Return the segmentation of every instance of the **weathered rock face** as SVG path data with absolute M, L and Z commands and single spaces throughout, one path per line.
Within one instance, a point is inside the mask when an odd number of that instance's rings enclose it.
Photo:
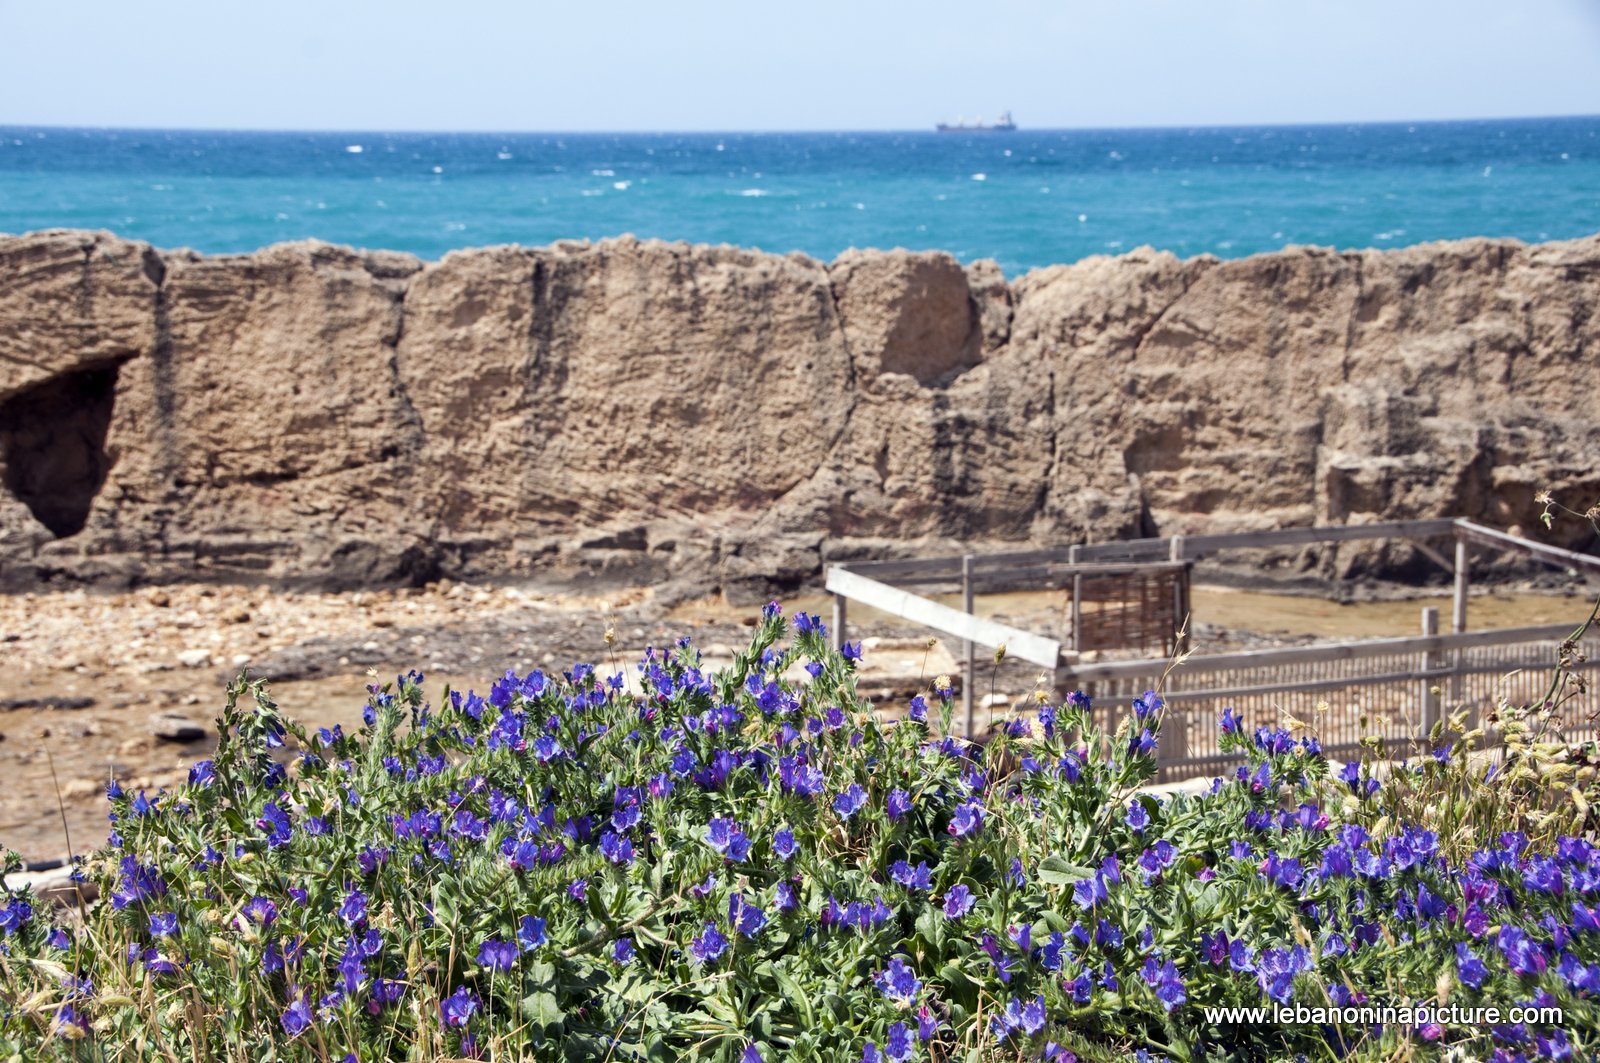
M 82 370 L 108 367 L 153 349 L 156 336 L 155 302 L 163 269 L 160 256 L 144 245 L 116 240 L 99 233 L 60 232 L 38 237 L 0 240 L 0 399 L 1 403 L 22 391 Z
M 828 266 L 804 257 L 630 240 L 462 251 L 435 263 L 304 242 L 225 258 L 162 252 L 103 234 L 55 232 L 0 239 L 0 585 L 70 579 L 122 582 L 223 578 L 341 585 L 432 577 L 597 577 L 756 593 L 815 575 L 825 556 L 1421 516 L 1468 515 L 1495 525 L 1532 527 L 1539 488 L 1587 502 L 1600 492 L 1600 238 L 1535 246 L 1483 239 L 1376 253 L 1297 249 L 1228 262 L 1141 251 L 1037 271 L 1008 284 L 991 263 L 963 267 L 945 254 L 849 252 Z M 1344 551 L 1341 571 L 1407 562 L 1406 552 Z
M 621 579 L 699 574 L 714 585 L 719 565 L 736 557 L 754 525 L 823 467 L 848 424 L 854 399 L 849 362 L 823 266 L 801 258 L 624 241 L 533 250 L 497 249 L 452 254 L 416 277 L 406 299 L 406 332 L 399 348 L 399 377 L 420 421 L 421 449 L 408 470 L 416 477 L 412 505 L 449 571 L 519 572 L 604 567 Z M 806 570 L 813 569 L 825 527 L 811 533 Z

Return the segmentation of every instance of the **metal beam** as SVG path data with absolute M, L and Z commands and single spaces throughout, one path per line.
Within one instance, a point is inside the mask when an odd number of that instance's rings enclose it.
M 1160 691 L 1161 700 L 1170 703 L 1204 701 L 1208 699 L 1218 699 L 1310 693 L 1429 680 L 1437 682 L 1451 677 L 1454 673 L 1447 664 L 1427 671 L 1416 669 L 1393 672 L 1226 687 Z M 1512 671 L 1549 667 L 1548 662 L 1531 662 L 1520 668 L 1503 663 L 1465 667 L 1461 675 L 1488 675 L 1503 676 Z M 1581 669 L 1600 667 L 1600 661 L 1587 661 L 1575 666 Z M 1147 677 L 1151 686 L 1160 673 L 1155 671 Z
M 1524 553 L 1543 561 L 1563 567 L 1600 574 L 1600 557 L 1583 554 L 1537 542 L 1482 526 L 1463 518 L 1456 521 L 1455 526 L 1459 535 L 1478 544 Z
M 829 568 L 826 586 L 828 592 L 842 595 L 890 614 L 993 649 L 1005 645 L 1008 655 L 1055 670 L 1060 660 L 1060 643 L 998 622 L 970 615 L 851 571 L 837 567 Z
M 1427 671 L 1413 670 L 1352 677 L 1348 676 L 1317 680 L 1307 680 L 1188 690 L 1164 690 L 1159 694 L 1163 701 L 1172 703 L 1203 701 L 1215 698 L 1235 698 L 1323 692 L 1359 687 L 1394 684 L 1445 678 L 1449 672 L 1443 668 Z
M 1409 538 L 1406 541 L 1428 559 L 1445 571 L 1454 573 L 1456 567 L 1440 552 L 1419 539 Z
M 1391 538 L 1412 539 L 1452 535 L 1461 522 L 1451 518 L 1428 519 L 1285 528 L 1178 537 L 1182 543 L 1180 556 L 1173 556 L 1172 538 L 1162 537 L 1077 544 L 1078 562 L 1103 561 L 1135 563 L 1197 560 L 1219 550 L 1264 548 L 1276 546 Z M 851 562 L 848 568 L 874 578 L 944 576 L 953 581 L 960 577 L 962 554 L 904 560 Z M 1068 559 L 1071 547 L 1052 547 L 973 556 L 973 573 L 985 577 L 994 569 L 1021 565 L 1052 564 Z
M 1365 524 L 1302 527 L 1186 537 L 1183 558 L 1192 560 L 1220 550 L 1392 538 L 1416 538 L 1451 535 L 1456 523 L 1448 518 L 1376 522 Z
M 877 579 L 885 579 L 893 577 L 941 577 L 947 579 L 959 579 L 961 570 L 961 557 L 937 556 L 938 557 L 897 560 L 865 561 L 836 563 L 838 567 L 845 567 Z
M 1026 589 L 1048 589 L 1064 587 L 1073 576 L 1091 577 L 1123 575 L 1180 570 L 1188 566 L 1186 562 L 1116 562 L 1032 564 L 1011 569 L 978 569 L 975 558 L 970 580 L 979 594 Z M 962 577 L 939 574 L 894 575 L 851 565 L 851 570 L 897 587 L 954 587 Z

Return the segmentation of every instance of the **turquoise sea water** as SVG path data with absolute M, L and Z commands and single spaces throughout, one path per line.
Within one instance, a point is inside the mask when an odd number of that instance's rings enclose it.
M 424 134 L 147 131 L 0 127 L 0 233 L 64 226 L 107 229 L 162 246 L 228 253 L 304 237 L 436 257 L 453 248 L 622 234 L 746 246 L 830 258 L 849 246 L 947 249 L 965 260 L 994 257 L 1008 273 L 1149 244 L 1186 256 L 1206 252 L 1229 258 L 1303 242 L 1354 249 L 1481 235 L 1556 240 L 1600 231 L 1600 117 L 1379 125 L 1018 132 L 1009 134 L 863 133 L 759 134 Z

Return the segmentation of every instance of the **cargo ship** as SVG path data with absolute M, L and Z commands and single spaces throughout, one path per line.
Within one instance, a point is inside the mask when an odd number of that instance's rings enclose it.
M 980 119 L 970 125 L 959 119 L 955 124 L 937 123 L 936 130 L 941 133 L 968 133 L 1013 132 L 1017 127 L 1009 110 L 1001 113 L 993 124 L 986 124 Z

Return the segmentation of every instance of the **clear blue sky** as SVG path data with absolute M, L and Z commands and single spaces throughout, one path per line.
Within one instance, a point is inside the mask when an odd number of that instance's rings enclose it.
M 1029 128 L 1325 122 L 1600 113 L 1600 0 L 920 0 L 916 3 L 830 0 L 777 3 L 680 0 L 567 0 L 563 3 L 474 0 L 130 0 L 0 0 L 0 124 L 375 130 L 705 130 L 924 129 L 937 120 L 1011 110 Z

